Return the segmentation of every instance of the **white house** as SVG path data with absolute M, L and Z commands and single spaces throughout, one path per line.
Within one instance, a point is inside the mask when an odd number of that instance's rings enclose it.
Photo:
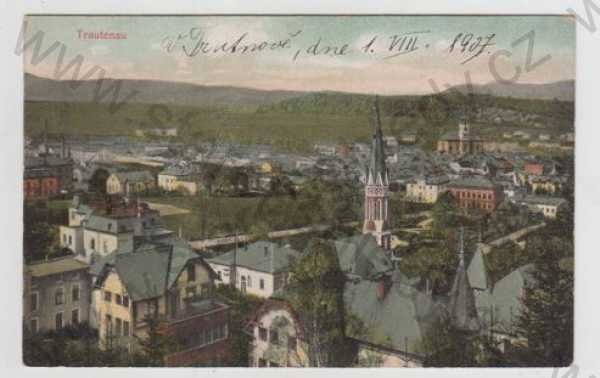
M 446 185 L 449 181 L 448 176 L 433 176 L 435 177 L 419 178 L 411 182 L 407 183 L 406 196 L 407 200 L 414 202 L 425 203 L 435 203 L 441 194 L 446 191 Z
M 252 335 L 252 341 L 249 358 L 251 367 L 308 367 L 307 346 L 304 340 L 302 329 L 292 308 L 285 301 L 275 300 L 268 300 L 260 308 L 249 323 L 248 330 Z
M 216 284 L 231 284 L 234 275 L 236 277 L 234 286 L 243 292 L 267 299 L 276 291 L 284 287 L 287 283 L 289 275 L 289 268 L 295 259 L 299 258 L 300 253 L 288 246 L 279 246 L 275 243 L 264 241 L 259 241 L 239 248 L 234 249 L 214 258 L 206 260 L 221 279 Z
M 173 234 L 173 232 L 164 228 L 158 212 L 149 208 L 144 204 L 113 204 L 109 206 L 104 205 L 99 208 L 95 208 L 81 203 L 75 198 L 72 205 L 69 209 L 69 218 L 68 225 L 63 225 L 59 227 L 60 246 L 71 250 L 78 259 L 90 264 L 94 255 L 98 257 L 105 256 L 124 245 L 133 246 L 134 236 L 145 236 L 151 239 L 159 239 Z

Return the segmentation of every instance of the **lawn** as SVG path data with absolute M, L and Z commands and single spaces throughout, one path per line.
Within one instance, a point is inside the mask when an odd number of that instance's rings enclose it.
M 181 228 L 184 237 L 192 240 L 196 239 L 216 237 L 233 234 L 237 231 L 241 233 L 258 232 L 261 228 L 271 230 L 284 229 L 302 225 L 302 219 L 293 212 L 298 208 L 299 201 L 287 196 L 269 197 L 220 197 L 190 196 L 188 197 L 152 197 L 144 198 L 145 201 L 157 204 L 166 204 L 191 211 L 185 214 L 166 215 L 162 217 L 167 228 L 177 231 Z

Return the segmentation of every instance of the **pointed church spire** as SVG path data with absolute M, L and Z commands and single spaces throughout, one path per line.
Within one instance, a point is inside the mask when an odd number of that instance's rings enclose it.
M 363 234 L 370 234 L 374 236 L 379 246 L 388 251 L 391 249 L 391 233 L 389 227 L 388 202 L 388 187 L 389 183 L 388 172 L 385 163 L 385 156 L 378 97 L 375 97 L 373 108 L 373 120 L 374 134 L 373 136 L 370 160 L 366 168 L 366 177 Z
M 385 157 L 383 135 L 381 128 L 381 121 L 378 96 L 375 96 L 373 107 L 373 121 L 374 133 L 372 143 L 371 156 L 370 163 L 368 168 L 367 177 L 371 176 L 373 182 L 377 182 L 378 178 L 381 177 L 382 183 L 387 184 L 387 171 L 385 163 Z
M 461 227 L 459 238 L 459 263 L 450 294 L 450 300 L 448 306 L 449 314 L 455 326 L 460 330 L 472 332 L 479 330 L 479 322 L 475 302 L 475 298 L 473 290 L 470 284 L 465 266 L 464 255 L 464 229 Z

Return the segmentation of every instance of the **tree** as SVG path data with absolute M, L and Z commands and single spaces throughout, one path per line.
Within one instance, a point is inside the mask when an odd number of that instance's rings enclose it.
M 335 247 L 330 241 L 314 238 L 309 241 L 307 249 L 297 263 L 293 265 L 290 286 L 290 303 L 302 316 L 306 342 L 308 346 L 308 358 L 310 366 L 318 367 L 333 366 L 344 366 L 349 363 L 350 358 L 345 340 L 345 331 L 343 293 L 345 278 L 339 267 Z
M 150 366 L 157 367 L 164 366 L 166 357 L 174 346 L 174 340 L 172 340 L 170 336 L 163 334 L 159 329 L 159 321 L 155 316 L 149 315 L 145 318 L 148 328 L 148 332 L 146 337 L 139 338 L 138 342 L 144 358 L 141 364 L 145 366 Z
M 477 364 L 476 358 L 478 353 L 478 345 L 476 335 L 461 330 L 454 326 L 451 318 L 448 314 L 444 314 L 435 321 L 426 331 L 418 346 L 418 350 L 426 356 L 422 364 L 426 367 L 471 367 Z
M 530 248 L 538 248 L 539 255 L 531 272 L 532 283 L 526 289 L 522 301 L 523 307 L 517 319 L 516 327 L 518 335 L 528 341 L 520 347 L 522 363 L 527 366 L 567 366 L 573 361 L 573 313 L 574 281 L 573 272 L 562 267 L 560 263 L 561 259 L 573 255 L 573 246 L 570 241 L 557 238 L 544 238 L 535 245 L 530 244 Z
M 450 192 L 445 192 L 439 197 L 434 205 L 432 210 L 433 224 L 432 223 L 433 228 L 436 232 L 440 232 L 444 230 L 449 227 L 456 227 L 456 216 L 457 208 L 456 203 L 454 198 Z

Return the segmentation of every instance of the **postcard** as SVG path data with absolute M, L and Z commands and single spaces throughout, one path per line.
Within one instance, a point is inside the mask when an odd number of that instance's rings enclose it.
M 15 52 L 23 60 L 24 104 L 22 358 L 26 366 L 109 367 L 239 367 L 262 368 L 311 367 L 566 367 L 573 361 L 574 329 L 575 33 L 578 17 L 563 15 L 25 15 Z

